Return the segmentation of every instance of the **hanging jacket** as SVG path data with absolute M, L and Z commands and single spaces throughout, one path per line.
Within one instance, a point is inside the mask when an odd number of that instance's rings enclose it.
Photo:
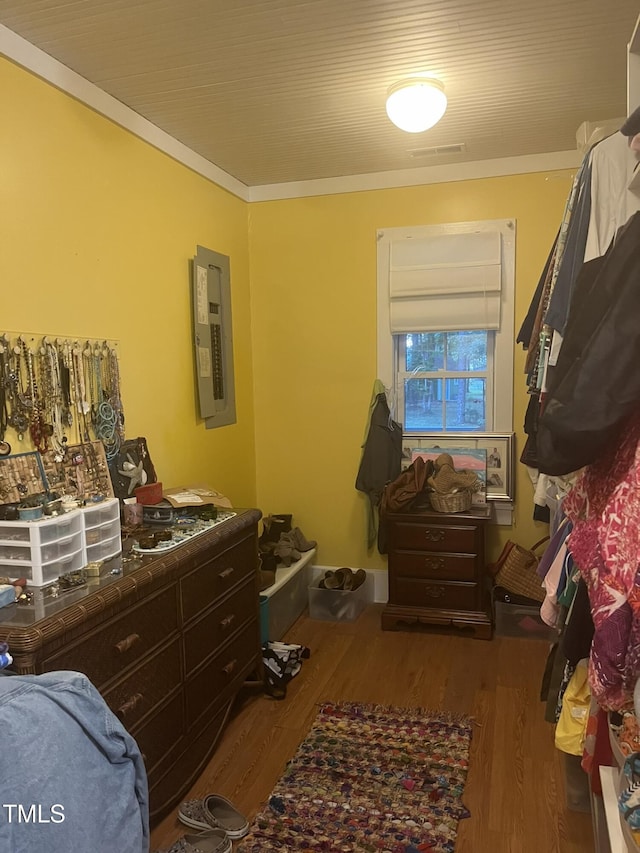
M 576 283 L 563 344 L 556 366 L 550 374 L 549 388 L 543 412 L 539 420 L 536 446 L 539 470 L 545 474 L 559 475 L 575 471 L 594 461 L 609 442 L 615 441 L 624 421 L 640 404 L 640 241 L 640 213 L 636 213 L 619 232 L 615 241 L 604 256 L 590 261 L 583 266 Z
M 376 512 L 385 484 L 399 476 L 401 469 L 402 443 L 402 426 L 392 419 L 385 392 L 376 395 L 371 413 L 367 434 L 365 439 L 361 461 L 354 488 L 368 495 L 368 523 L 367 544 L 370 549 L 376 540 Z

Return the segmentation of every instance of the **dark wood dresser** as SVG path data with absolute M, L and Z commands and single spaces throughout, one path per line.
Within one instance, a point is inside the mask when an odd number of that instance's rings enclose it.
M 37 591 L 33 605 L 12 605 L 0 610 L 0 640 L 7 641 L 14 659 L 13 671 L 23 674 L 72 669 L 86 674 L 138 742 L 148 772 L 151 823 L 156 823 L 180 801 L 209 761 L 233 700 L 249 674 L 261 672 L 257 559 L 257 524 L 262 514 L 257 510 L 233 510 L 238 514 L 163 555 L 144 555 L 130 561 L 115 558 L 106 568 L 121 568 L 123 574 L 90 579 L 86 587 L 50 598 Z
M 384 522 L 386 526 L 388 551 L 389 599 L 382 615 L 382 629 L 396 630 L 423 623 L 471 630 L 477 638 L 491 639 L 492 625 L 489 596 L 484 580 L 485 558 L 485 529 L 489 516 L 489 508 L 481 507 L 462 513 L 447 514 L 430 511 L 386 515 Z

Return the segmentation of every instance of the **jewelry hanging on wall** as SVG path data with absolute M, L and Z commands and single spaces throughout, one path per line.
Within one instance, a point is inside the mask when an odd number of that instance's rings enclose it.
M 26 364 L 27 374 L 28 393 L 31 402 L 29 424 L 29 430 L 34 447 L 43 454 L 48 448 L 47 435 L 41 407 L 40 395 L 35 367 L 33 351 L 22 338 L 21 341 L 24 360 Z
M 20 344 L 16 344 L 7 352 L 8 360 L 8 370 L 5 388 L 8 407 L 8 425 L 12 427 L 17 434 L 18 440 L 22 441 L 29 427 L 29 414 L 30 402 L 27 398 L 23 384 L 22 357 L 22 348 Z
M 9 354 L 10 346 L 5 334 L 0 337 L 0 444 L 5 444 L 4 439 L 9 422 L 8 386 L 9 380 L 8 376 L 9 372 Z
M 100 440 L 108 460 L 116 457 L 124 438 L 124 413 L 122 403 L 117 348 L 106 341 L 86 341 L 84 346 L 77 340 L 43 337 L 37 344 L 33 337 L 21 335 L 11 341 L 7 335 L 0 335 L 0 456 L 11 454 L 11 447 L 4 435 L 11 427 L 21 442 L 28 435 L 34 447 L 43 454 L 50 449 L 57 462 L 62 463 L 67 455 L 67 447 L 74 443 L 80 443 L 87 467 L 84 478 L 96 481 L 104 475 L 100 468 L 101 455 L 97 458 L 90 448 L 91 441 Z M 105 466 L 108 486 L 108 472 Z
M 60 362 L 58 352 L 52 342 L 46 337 L 44 337 L 39 352 L 40 374 L 43 391 L 43 404 L 45 423 L 45 428 L 49 436 L 49 442 L 56 455 L 57 461 L 62 461 L 66 452 L 67 438 L 64 431 L 63 412 L 63 392 L 60 371 Z

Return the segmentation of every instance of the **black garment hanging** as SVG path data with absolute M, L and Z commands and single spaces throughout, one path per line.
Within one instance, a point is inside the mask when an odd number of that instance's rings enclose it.
M 370 516 L 371 522 L 368 534 L 368 547 L 374 544 L 376 535 L 375 514 L 385 485 L 398 476 L 401 470 L 402 444 L 402 425 L 392 420 L 385 393 L 379 393 L 376 398 L 364 447 L 360 465 L 355 484 L 356 489 L 365 493 L 369 497 L 371 511 Z
M 556 367 L 551 374 L 544 410 L 538 424 L 537 445 L 538 467 L 542 473 L 557 475 L 573 472 L 594 461 L 609 442 L 614 440 L 624 421 L 640 404 L 640 253 L 640 212 L 633 215 L 618 233 L 615 241 L 604 256 L 590 261 L 583 266 L 576 283 L 564 339 Z

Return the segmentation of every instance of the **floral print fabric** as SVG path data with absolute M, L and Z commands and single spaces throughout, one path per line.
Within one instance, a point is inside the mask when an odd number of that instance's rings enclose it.
M 603 708 L 619 710 L 629 704 L 640 669 L 640 522 L 640 415 L 627 424 L 619 443 L 610 447 L 600 460 L 584 469 L 564 502 L 564 510 L 574 526 L 567 540 L 568 547 L 587 584 L 595 631 L 589 663 L 589 681 L 593 695 Z

